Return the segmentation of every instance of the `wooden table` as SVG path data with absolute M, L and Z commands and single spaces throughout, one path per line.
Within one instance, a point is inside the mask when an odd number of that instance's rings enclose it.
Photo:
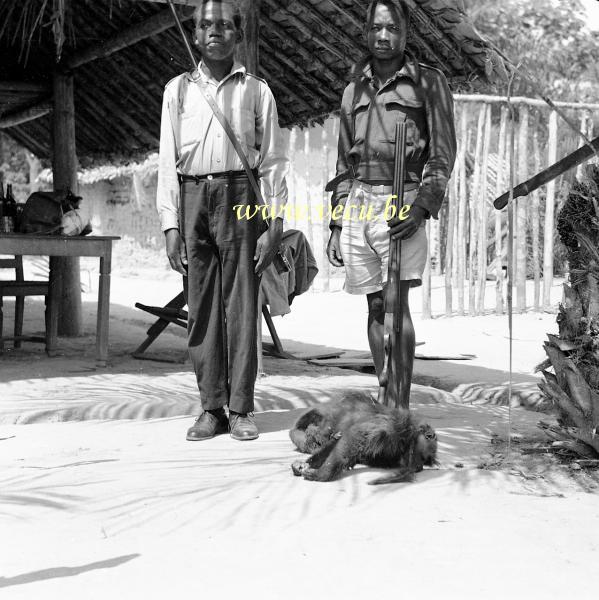
M 99 365 L 106 365 L 108 354 L 108 340 L 110 297 L 110 282 L 112 247 L 112 242 L 121 238 L 110 236 L 70 236 L 19 234 L 0 234 L 0 254 L 15 255 L 33 255 L 50 256 L 49 292 L 48 305 L 49 306 L 48 323 L 46 330 L 46 349 L 49 354 L 55 352 L 57 346 L 58 312 L 60 300 L 61 280 L 60 273 L 57 267 L 57 257 L 77 257 L 88 256 L 100 258 L 96 338 L 96 357 Z

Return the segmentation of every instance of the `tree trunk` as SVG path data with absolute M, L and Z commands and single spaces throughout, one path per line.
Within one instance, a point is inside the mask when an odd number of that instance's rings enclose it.
M 65 74 L 57 70 L 54 74 L 53 146 L 52 166 L 53 170 L 53 184 L 55 190 L 69 189 L 76 194 L 78 190 L 77 175 L 77 162 L 75 136 L 75 117 L 73 76 Z M 66 336 L 80 336 L 83 330 L 81 298 L 80 269 L 79 257 L 61 257 L 56 259 L 56 267 L 60 270 L 62 284 L 61 297 L 59 311 L 58 334 Z

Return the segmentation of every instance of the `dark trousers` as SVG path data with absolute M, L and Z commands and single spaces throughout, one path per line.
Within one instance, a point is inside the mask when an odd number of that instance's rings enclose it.
M 228 405 L 231 410 L 241 413 L 250 412 L 254 409 L 254 387 L 257 370 L 257 327 L 259 278 L 255 274 L 254 256 L 258 237 L 266 227 L 260 216 L 249 219 L 239 219 L 233 207 L 237 205 L 255 204 L 255 198 L 247 177 L 193 181 L 186 181 L 181 184 L 181 197 L 183 232 L 188 257 L 188 349 L 197 379 L 203 410 L 211 410 Z

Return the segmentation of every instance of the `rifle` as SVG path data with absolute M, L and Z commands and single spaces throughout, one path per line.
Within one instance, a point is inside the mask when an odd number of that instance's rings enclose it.
M 385 331 L 384 339 L 385 359 L 382 372 L 379 378 L 379 386 L 378 402 L 388 406 L 392 404 L 397 408 L 401 405 L 401 344 L 403 320 L 403 308 L 401 302 L 400 285 L 401 239 L 394 240 L 390 238 L 387 286 L 384 300 L 385 312 L 385 324 L 387 320 L 387 315 L 392 315 L 392 327 L 391 332 Z M 395 217 L 399 214 L 404 202 L 405 160 L 407 125 L 404 121 L 396 123 L 395 138 L 395 151 L 394 170 L 391 205 L 395 207 Z

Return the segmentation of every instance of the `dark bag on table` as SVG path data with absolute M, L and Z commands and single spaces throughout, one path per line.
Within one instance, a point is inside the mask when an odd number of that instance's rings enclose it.
M 65 191 L 49 191 L 45 192 L 41 191 L 35 192 L 28 197 L 22 212 L 20 220 L 20 232 L 24 233 L 45 234 L 49 235 L 61 233 L 62 222 L 64 214 L 70 211 L 78 208 L 81 197 L 73 194 L 69 189 Z

